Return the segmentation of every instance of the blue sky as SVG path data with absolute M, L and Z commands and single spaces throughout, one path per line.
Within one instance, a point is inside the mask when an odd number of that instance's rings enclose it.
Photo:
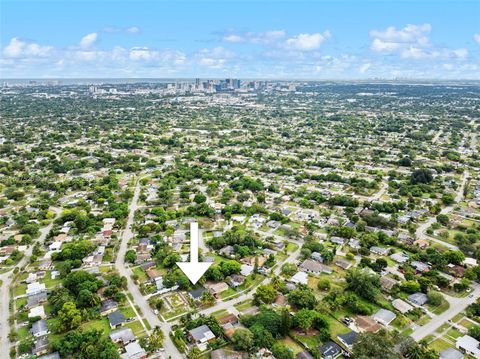
M 0 78 L 85 77 L 229 77 L 252 78 L 331 79 L 390 78 L 395 77 L 453 79 L 457 78 L 480 79 L 480 1 L 342 1 L 134 1 L 46 1 L 0 0 Z

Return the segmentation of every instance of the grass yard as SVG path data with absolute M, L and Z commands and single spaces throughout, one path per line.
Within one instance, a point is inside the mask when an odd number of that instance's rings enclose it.
M 301 346 L 295 341 L 291 338 L 290 337 L 286 337 L 279 341 L 280 342 L 289 348 L 293 350 L 293 354 L 296 355 L 303 350 L 302 346 Z
M 27 298 L 25 297 L 21 298 L 20 298 L 16 300 L 16 304 L 17 310 L 21 308 L 27 304 Z
M 338 334 L 344 334 L 348 333 L 352 330 L 350 329 L 342 323 L 330 315 L 327 319 L 329 323 L 331 336 L 332 338 L 336 338 Z
M 449 309 L 449 303 L 445 300 L 443 300 L 441 304 L 439 306 L 435 307 L 433 307 L 429 306 L 429 310 L 433 313 L 437 315 L 438 315 L 444 312 L 448 309 Z
M 289 242 L 288 243 L 286 247 L 287 252 L 293 252 L 297 250 L 299 246 L 295 243 Z
M 125 326 L 130 328 L 134 334 L 135 336 L 140 337 L 144 335 L 145 333 L 144 329 L 140 321 L 136 320 L 135 321 L 129 322 L 125 324 Z
M 430 348 L 435 350 L 438 353 L 451 347 L 452 347 L 452 344 L 450 344 L 442 339 L 437 339 L 430 343 L 429 346 Z
M 94 329 L 103 331 L 104 334 L 107 335 L 110 333 L 111 329 L 109 325 L 108 319 L 104 316 L 103 318 L 86 322 L 81 325 L 80 328 L 84 330 L 89 330 Z
M 56 279 L 52 279 L 51 276 L 51 271 L 47 271 L 43 280 L 44 285 L 45 283 L 46 288 L 52 288 L 58 286 L 61 282 L 61 280 L 58 275 Z
M 178 316 L 180 316 L 189 312 L 190 309 L 186 307 L 179 307 L 181 308 L 176 308 L 176 309 L 163 314 L 162 315 L 165 319 L 166 320 L 168 321 Z
M 266 277 L 262 276 L 264 275 L 256 274 L 254 279 L 253 275 L 250 275 L 246 277 L 244 283 L 241 284 L 238 288 L 239 291 L 243 291 L 248 289 L 253 288 L 260 284 L 264 279 Z
M 216 318 L 218 319 L 219 318 L 229 313 L 228 310 L 224 309 L 222 310 L 220 310 L 212 313 L 211 315 Z
M 234 307 L 240 312 L 241 312 L 253 306 L 252 302 L 249 300 L 238 303 L 239 304 L 234 305 Z
M 15 291 L 14 289 L 15 296 L 19 296 L 24 295 L 26 294 L 27 286 L 27 285 L 22 283 L 15 286 Z
M 459 324 L 468 329 L 469 329 L 474 326 L 475 326 L 475 324 L 469 320 L 465 319 L 461 320 L 458 324 Z
M 464 313 L 461 313 L 457 314 L 457 315 L 453 317 L 452 322 L 458 323 L 456 322 L 458 322 L 462 319 L 463 319 L 465 315 Z
M 451 328 L 453 329 L 448 330 L 447 335 L 454 339 L 456 339 L 463 335 L 464 334 L 460 333 L 457 329 Z
M 27 326 L 23 326 L 18 329 L 18 340 L 20 341 L 26 338 L 30 335 L 29 331 L 29 327 Z
M 429 316 L 425 315 L 421 317 L 416 323 L 417 325 L 422 326 L 428 323 L 429 321 L 430 323 L 431 318 Z
M 233 288 L 229 288 L 221 293 L 220 294 L 220 298 L 222 299 L 235 296 L 235 295 L 239 295 L 238 294 Z
M 136 267 L 132 269 L 133 273 L 137 275 L 138 276 L 138 280 L 140 283 L 144 283 L 148 278 L 144 271 L 143 271 L 141 267 Z
M 125 307 L 120 310 L 125 317 L 126 318 L 136 317 L 135 313 L 132 307 L 128 306 L 126 307 Z

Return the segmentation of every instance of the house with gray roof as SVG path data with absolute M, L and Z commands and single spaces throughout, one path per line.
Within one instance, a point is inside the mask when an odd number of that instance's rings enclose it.
M 382 308 L 373 315 L 373 319 L 377 322 L 384 325 L 384 326 L 388 326 L 396 317 L 396 315 L 394 312 Z
M 428 299 L 427 295 L 425 293 L 417 292 L 408 296 L 408 300 L 412 303 L 418 306 L 422 306 L 427 303 Z

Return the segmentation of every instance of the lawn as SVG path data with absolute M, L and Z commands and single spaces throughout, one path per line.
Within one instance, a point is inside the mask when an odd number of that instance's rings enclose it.
M 103 318 L 86 322 L 81 325 L 80 328 L 86 330 L 90 330 L 94 329 L 103 331 L 104 334 L 107 335 L 110 333 L 111 329 L 109 325 L 108 319 L 104 316 Z
M 461 333 L 456 329 L 453 328 L 451 329 L 447 332 L 447 335 L 454 339 L 456 339 L 463 335 L 462 333 Z
M 29 336 L 29 327 L 27 326 L 23 326 L 18 329 L 18 338 L 20 342 L 22 340 Z
M 43 280 L 44 284 L 45 284 L 46 288 L 52 288 L 58 286 L 61 282 L 61 280 L 58 275 L 56 279 L 52 279 L 51 276 L 51 271 L 47 271 Z
M 246 277 L 244 283 L 241 284 L 238 288 L 239 291 L 243 291 L 247 289 L 255 287 L 263 281 L 265 277 L 263 276 L 264 275 L 256 274 L 254 279 L 253 275 L 250 275 Z
M 429 347 L 439 353 L 440 352 L 453 346 L 452 345 L 442 339 L 435 339 L 431 344 L 430 342 Z
M 459 324 L 468 329 L 469 329 L 475 325 L 474 323 L 466 319 L 464 319 L 457 324 Z
M 180 316 L 188 312 L 189 312 L 190 309 L 185 307 L 176 308 L 176 309 L 163 314 L 161 315 L 165 318 L 164 319 L 168 321 L 178 316 Z
M 456 323 L 460 321 L 465 315 L 464 313 L 461 313 L 457 314 L 454 318 L 453 316 L 452 322 L 455 322 Z
M 16 304 L 17 310 L 21 308 L 27 304 L 27 298 L 25 297 L 21 297 L 23 298 L 20 298 L 16 300 Z
M 336 338 L 338 334 L 344 334 L 348 333 L 352 330 L 346 326 L 342 323 L 330 315 L 327 319 L 329 323 L 330 327 L 330 333 L 332 338 Z
M 224 309 L 217 311 L 212 313 L 211 315 L 216 318 L 218 319 L 219 318 L 227 314 L 228 314 L 228 310 Z
M 287 252 L 293 252 L 297 250 L 298 249 L 298 245 L 296 243 L 288 242 L 287 246 L 286 247 Z
M 448 309 L 449 309 L 449 303 L 445 300 L 443 300 L 441 304 L 439 306 L 435 307 L 433 307 L 429 306 L 429 310 L 435 314 L 438 315 L 444 312 Z
M 279 341 L 283 344 L 288 347 L 288 348 L 293 350 L 293 354 L 296 355 L 300 352 L 303 351 L 303 348 L 295 341 L 291 338 L 290 337 L 286 337 Z
M 425 315 L 421 317 L 416 323 L 417 325 L 422 326 L 428 323 L 431 319 L 429 316 Z
M 136 267 L 132 269 L 133 273 L 137 275 L 139 283 L 144 283 L 148 278 L 144 271 L 143 271 L 141 267 Z
M 127 318 L 136 317 L 135 313 L 132 307 L 128 306 L 123 308 L 122 307 L 121 311 L 124 315 L 126 319 Z
M 220 295 L 221 299 L 223 299 L 234 296 L 234 295 L 239 294 L 232 288 L 228 288 L 227 290 L 223 291 Z
M 28 285 L 21 283 L 23 284 L 18 284 L 15 288 L 15 296 L 19 296 L 24 295 L 26 294 L 27 286 Z
M 136 320 L 135 321 L 129 322 L 125 324 L 125 326 L 130 328 L 134 334 L 134 335 L 138 337 L 143 336 L 140 334 L 144 334 L 145 332 L 143 327 L 140 321 Z
M 240 312 L 241 312 L 253 306 L 252 302 L 249 300 L 238 303 L 239 304 L 234 305 L 234 307 Z

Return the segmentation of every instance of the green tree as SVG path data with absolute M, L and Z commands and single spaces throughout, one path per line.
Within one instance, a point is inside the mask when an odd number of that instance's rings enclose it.
M 62 309 L 58 312 L 58 316 L 60 323 L 60 327 L 62 331 L 71 330 L 79 327 L 82 319 L 80 310 L 77 309 L 75 303 L 71 302 L 67 302 L 63 304 Z
M 396 353 L 393 341 L 385 330 L 382 330 L 376 333 L 359 333 L 356 338 L 355 342 L 352 349 L 355 358 L 362 359 L 399 359 L 400 355 Z
M 255 298 L 260 301 L 266 304 L 272 304 L 275 299 L 277 295 L 277 292 L 273 286 L 269 284 L 258 286 L 255 294 Z
M 374 301 L 376 297 L 380 292 L 380 279 L 378 275 L 372 274 L 365 270 L 355 268 L 348 271 L 346 276 L 347 288 L 365 299 L 369 301 Z
M 234 348 L 234 349 L 247 352 L 251 350 L 253 348 L 254 342 L 254 337 L 251 331 L 248 329 L 238 328 L 234 333 L 232 337 L 232 344 Z
M 125 261 L 129 263 L 135 263 L 135 262 L 137 258 L 136 252 L 133 250 L 128 250 L 125 254 Z

